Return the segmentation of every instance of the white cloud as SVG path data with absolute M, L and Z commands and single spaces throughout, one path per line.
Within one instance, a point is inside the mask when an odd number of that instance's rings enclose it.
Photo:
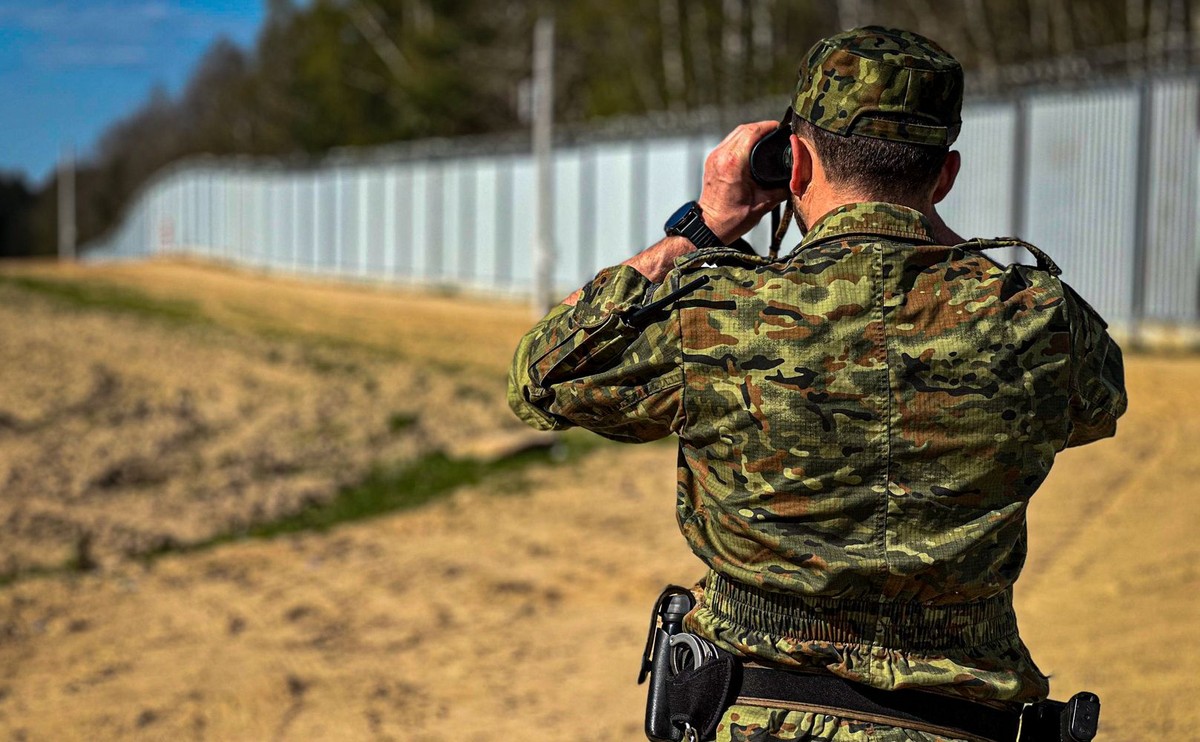
M 142 0 L 137 2 L 59 2 L 44 4 L 25 2 L 0 2 L 0 25 L 11 25 L 26 30 L 54 34 L 85 33 L 98 30 L 116 30 L 137 31 L 139 23 L 162 21 L 187 12 L 161 0 Z
M 75 44 L 73 45 L 58 45 L 37 49 L 31 53 L 31 62 L 42 69 L 57 69 L 77 67 L 124 67 L 139 66 L 149 63 L 151 56 L 147 46 L 132 44 Z
M 221 18 L 214 14 L 184 8 L 166 0 L 135 0 L 131 2 L 115 2 L 111 0 L 37 3 L 0 0 L 0 34 L 7 28 L 31 37 L 22 45 L 24 62 L 30 67 L 49 71 L 80 67 L 126 67 L 150 64 L 157 51 L 163 51 L 180 38 L 208 39 L 222 30 Z

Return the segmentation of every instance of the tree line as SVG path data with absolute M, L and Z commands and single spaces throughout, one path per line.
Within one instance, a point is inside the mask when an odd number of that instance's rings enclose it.
M 855 24 L 880 23 L 913 29 L 941 42 L 965 64 L 969 90 L 994 90 L 1072 76 L 1084 78 L 1189 63 L 1199 15 L 1194 0 L 619 0 L 316 0 L 268 0 L 265 23 L 250 49 L 220 38 L 211 45 L 178 95 L 157 88 L 139 108 L 111 126 L 79 164 L 76 177 L 77 233 L 83 243 L 115 226 L 128 202 L 154 173 L 174 161 L 198 154 L 313 157 L 339 147 L 518 130 L 527 125 L 532 28 L 538 16 L 551 11 L 556 19 L 555 117 L 561 123 L 579 123 L 612 116 L 721 107 L 778 96 L 782 107 L 804 50 L 816 39 Z M 17 176 L 0 176 L 0 255 L 53 254 L 56 246 L 56 180 L 35 191 Z

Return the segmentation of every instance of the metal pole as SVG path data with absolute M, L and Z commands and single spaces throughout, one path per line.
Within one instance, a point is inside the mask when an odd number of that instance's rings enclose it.
M 536 169 L 536 221 L 534 295 L 534 314 L 539 317 L 551 307 L 554 300 L 551 294 L 554 263 L 553 226 L 552 140 L 553 132 L 553 55 L 555 23 L 552 15 L 543 15 L 536 23 L 534 37 L 534 101 L 533 146 Z
M 425 183 L 425 202 L 427 217 L 425 234 L 426 240 L 426 260 L 424 270 L 424 279 L 431 281 L 441 281 L 444 276 L 444 267 L 446 263 L 444 256 L 445 216 L 445 165 L 443 160 L 429 160 Z
M 1013 155 L 1011 163 L 1010 218 L 1010 233 L 1019 239 L 1028 239 L 1028 218 L 1026 202 L 1028 190 L 1029 134 L 1029 118 L 1028 105 L 1024 93 L 1018 93 L 1014 103 Z M 1010 248 L 1009 262 L 1018 262 L 1020 258 L 1020 248 Z
M 76 257 L 75 182 L 75 161 L 73 147 L 68 146 L 63 149 L 60 160 L 57 185 L 58 225 L 58 251 L 59 261 L 73 261 Z
M 513 200 L 512 189 L 515 181 L 514 172 L 515 165 L 514 158 L 510 157 L 498 162 L 496 182 L 496 214 L 495 218 L 497 239 L 495 269 L 494 274 L 499 285 L 504 279 L 509 287 L 515 287 L 513 264 L 514 241 L 513 234 Z
M 631 180 L 629 189 L 630 199 L 630 248 L 626 251 L 631 255 L 635 254 L 643 248 L 648 236 L 643 230 L 647 227 L 646 204 L 648 172 L 648 158 L 646 141 L 635 141 L 631 148 Z
M 597 181 L 596 149 L 588 148 L 582 152 L 579 174 L 580 179 L 579 188 L 580 242 L 579 248 L 580 254 L 578 278 L 581 284 L 597 272 L 601 266 L 597 265 L 596 235 Z
M 1142 82 L 1138 97 L 1137 147 L 1135 205 L 1135 230 L 1131 271 L 1132 293 L 1132 316 L 1131 337 L 1134 348 L 1141 345 L 1146 304 L 1146 289 L 1150 244 L 1150 202 L 1152 146 L 1153 104 L 1151 81 L 1147 78 Z
M 477 251 L 475 227 L 477 188 L 478 160 L 471 160 L 468 167 L 459 171 L 459 186 L 461 197 L 459 204 L 459 215 L 461 227 L 460 239 L 461 243 L 458 278 L 463 281 L 476 278 Z

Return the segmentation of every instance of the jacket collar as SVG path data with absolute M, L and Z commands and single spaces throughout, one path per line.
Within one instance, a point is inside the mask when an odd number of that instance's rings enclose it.
M 812 226 L 796 250 L 802 249 L 810 245 L 849 235 L 876 235 L 893 237 L 911 241 L 930 244 L 934 242 L 932 225 L 924 215 L 913 209 L 900 205 L 881 202 L 864 202 L 843 205 L 827 213 Z

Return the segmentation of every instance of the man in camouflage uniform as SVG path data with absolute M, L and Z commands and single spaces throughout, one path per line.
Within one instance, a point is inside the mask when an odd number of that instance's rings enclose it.
M 1048 683 L 1019 638 L 1011 598 L 1026 553 L 1026 507 L 1061 449 L 1112 435 L 1125 406 L 1121 355 L 1100 317 L 1062 281 L 1052 260 L 1030 246 L 1038 266 L 998 265 L 984 251 L 1015 241 L 964 241 L 946 227 L 933 206 L 951 190 L 960 162 L 948 149 L 959 129 L 963 74 L 958 63 L 935 43 L 907 32 L 871 27 L 839 34 L 816 44 L 802 67 L 794 104 L 790 193 L 759 189 L 747 174 L 749 148 L 776 126 L 771 121 L 739 127 L 708 157 L 699 209 L 707 225 L 726 245 L 746 232 L 779 201 L 789 197 L 807 233 L 795 250 L 775 261 L 721 246 L 699 250 L 685 237 L 671 235 L 620 266 L 608 268 L 549 313 L 521 342 L 512 366 L 509 402 L 522 421 L 545 431 L 581 426 L 613 439 L 634 442 L 679 436 L 677 520 L 691 548 L 710 568 L 686 628 L 747 660 L 780 668 L 834 675 L 884 690 L 918 688 L 1005 709 L 1047 697 Z M 966 737 L 944 730 L 917 731 L 814 709 L 740 701 L 721 718 L 718 740 L 933 740 Z

